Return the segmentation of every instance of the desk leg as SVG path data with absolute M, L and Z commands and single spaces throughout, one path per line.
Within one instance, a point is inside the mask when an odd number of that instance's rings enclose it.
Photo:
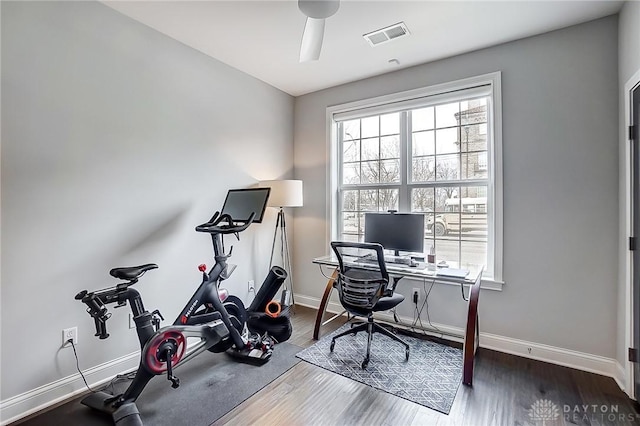
M 323 317 L 326 310 L 326 306 L 328 302 L 333 289 L 333 285 L 338 276 L 339 272 L 337 268 L 334 271 L 327 284 L 319 306 L 314 327 L 313 336 L 313 340 L 318 340 L 319 336 L 319 330 L 322 324 Z
M 468 310 L 467 326 L 465 331 L 463 355 L 463 384 L 470 386 L 472 385 L 473 376 L 474 360 L 476 349 L 479 344 L 479 325 L 478 308 L 480 288 L 480 280 L 478 280 L 470 290 Z

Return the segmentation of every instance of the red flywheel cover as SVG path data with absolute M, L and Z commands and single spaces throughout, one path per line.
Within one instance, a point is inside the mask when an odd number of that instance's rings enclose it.
M 176 352 L 172 355 L 171 360 L 172 367 L 175 367 L 182 358 L 186 349 L 186 339 L 183 334 L 177 331 L 169 330 L 155 336 L 148 344 L 145 356 L 146 366 L 150 372 L 157 375 L 165 373 L 167 370 L 167 363 L 158 359 L 160 346 L 166 341 L 170 341 L 176 345 Z

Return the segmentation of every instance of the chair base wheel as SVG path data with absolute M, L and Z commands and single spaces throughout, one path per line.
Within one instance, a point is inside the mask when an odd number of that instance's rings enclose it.
M 333 352 L 335 345 L 335 340 L 332 340 L 332 341 L 330 345 L 330 351 Z
M 405 353 L 406 351 L 406 361 L 410 360 L 409 359 L 409 355 L 410 353 L 409 348 L 406 348 Z
M 369 359 L 366 359 L 362 362 L 361 367 L 363 370 L 367 368 L 369 361 Z

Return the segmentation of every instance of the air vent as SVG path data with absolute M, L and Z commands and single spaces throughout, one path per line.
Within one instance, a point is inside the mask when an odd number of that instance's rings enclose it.
M 368 33 L 363 36 L 372 47 L 385 43 L 398 38 L 406 36 L 410 34 L 404 22 L 401 22 L 396 24 Z

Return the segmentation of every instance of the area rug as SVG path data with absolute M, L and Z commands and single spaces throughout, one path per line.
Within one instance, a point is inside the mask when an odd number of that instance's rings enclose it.
M 137 401 L 137 405 L 144 424 L 156 426 L 175 426 L 179 425 L 200 426 L 208 426 L 220 418 L 294 366 L 300 362 L 295 355 L 302 348 L 285 342 L 275 346 L 273 356 L 265 365 L 257 366 L 238 362 L 226 354 L 204 352 L 173 371 L 180 379 L 180 387 L 174 390 L 165 376 L 153 377 Z M 21 426 L 77 425 L 87 426 L 113 426 L 111 417 L 82 405 L 79 398 L 25 421 Z M 125 380 L 108 389 L 111 393 L 121 393 L 130 382 Z
M 365 370 L 360 369 L 366 352 L 367 332 L 360 332 L 356 336 L 348 335 L 336 340 L 334 351 L 329 350 L 331 338 L 351 326 L 346 324 L 334 332 L 322 338 L 314 345 L 299 352 L 296 356 L 305 361 L 364 384 L 408 400 L 448 415 L 461 381 L 463 361 L 462 350 L 434 342 L 406 336 L 399 336 L 410 345 L 410 361 L 405 360 L 405 347 L 382 334 L 375 333 L 372 340 L 369 364 Z

